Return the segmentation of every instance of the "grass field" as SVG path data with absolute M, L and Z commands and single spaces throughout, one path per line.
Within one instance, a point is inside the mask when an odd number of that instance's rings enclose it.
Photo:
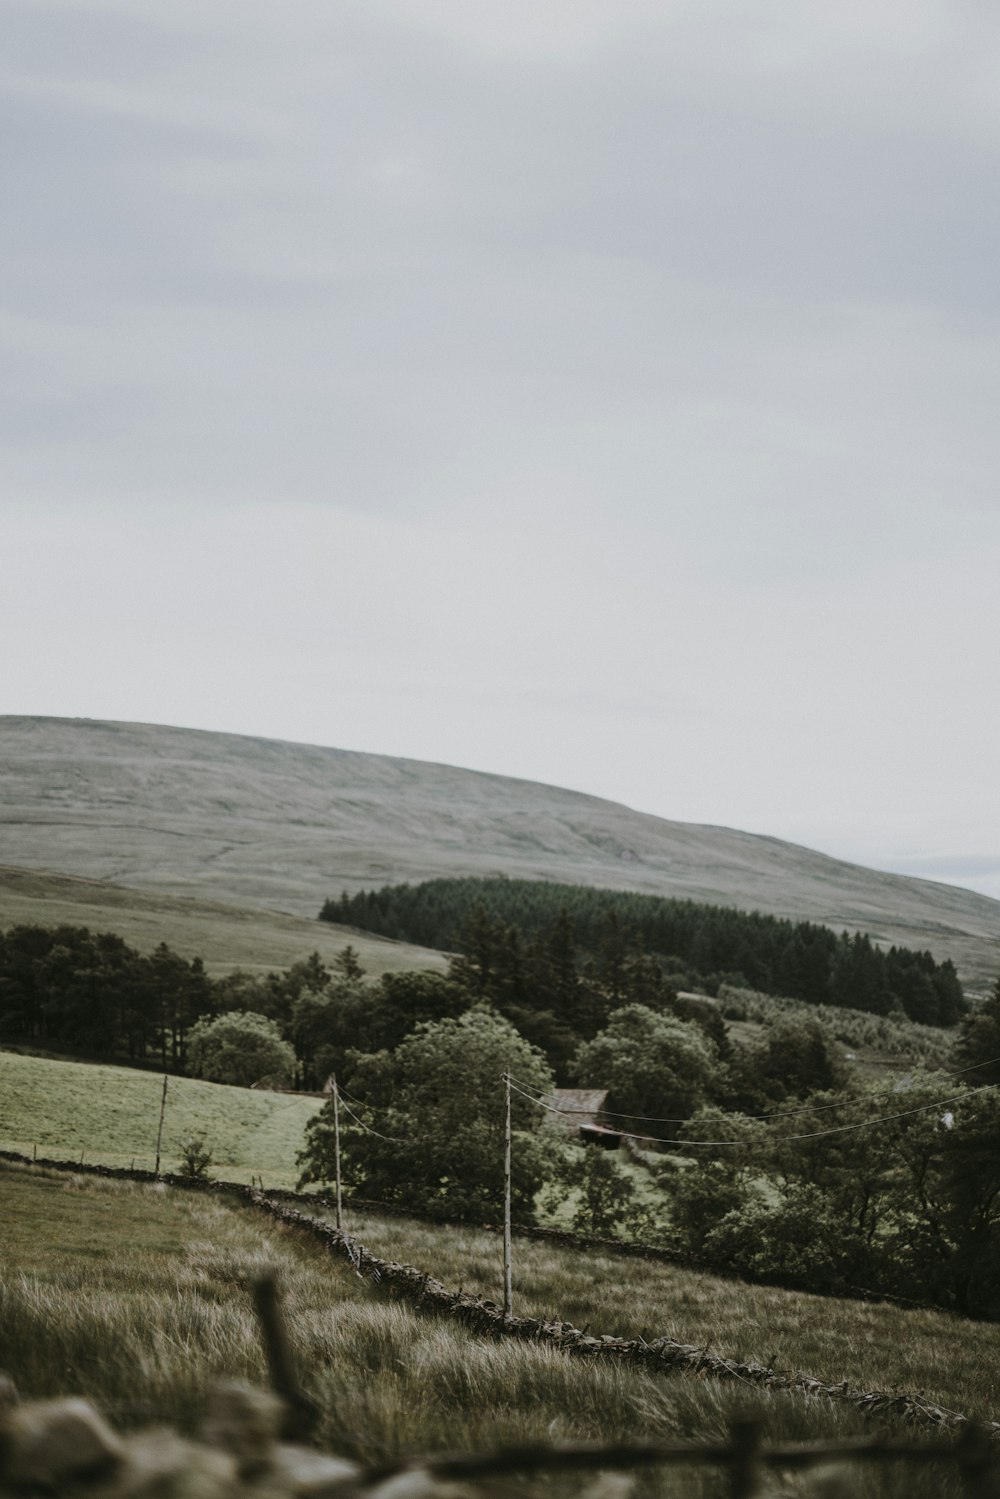
M 216 976 L 239 968 L 255 974 L 284 968 L 316 951 L 329 963 L 348 943 L 354 947 L 370 976 L 410 969 L 445 970 L 447 960 L 441 953 L 308 919 L 260 909 L 249 910 L 208 900 L 131 889 L 99 881 L 0 865 L 0 930 L 21 924 L 85 926 L 94 931 L 114 931 L 141 952 L 149 952 L 163 941 L 184 958 L 202 957 L 209 975 Z
M 160 1074 L 109 1066 L 49 1060 L 0 1051 L 0 1146 L 29 1155 L 35 1151 L 50 1158 L 75 1160 L 82 1154 L 86 1163 L 153 1169 L 162 1091 Z M 299 1173 L 294 1158 L 302 1143 L 306 1123 L 321 1105 L 319 1100 L 225 1086 L 192 1079 L 169 1078 L 161 1162 L 163 1170 L 178 1170 L 182 1142 L 195 1133 L 203 1133 L 213 1154 L 213 1176 L 248 1183 L 252 1175 L 263 1176 L 265 1185 L 294 1187 Z
M 864 1424 L 853 1410 L 797 1395 L 760 1392 L 680 1374 L 655 1376 L 620 1366 L 573 1359 L 542 1345 L 486 1339 L 387 1299 L 309 1241 L 275 1228 L 247 1208 L 183 1193 L 1 1166 L 0 1303 L 6 1366 L 26 1396 L 85 1391 L 122 1424 L 163 1417 L 191 1423 L 206 1385 L 222 1375 L 264 1383 L 265 1373 L 250 1308 L 248 1283 L 262 1267 L 278 1267 L 291 1334 L 308 1387 L 322 1409 L 321 1443 L 330 1450 L 372 1462 L 421 1451 L 475 1448 L 528 1439 L 654 1437 L 720 1440 L 731 1418 L 751 1408 L 765 1419 L 770 1440 L 859 1434 Z M 714 1496 L 727 1490 L 711 1472 L 645 1474 L 630 1492 L 644 1496 Z M 903 1477 L 881 1489 L 871 1477 L 851 1492 L 932 1496 L 950 1492 L 935 1473 L 922 1482 Z M 608 1287 L 623 1265 L 585 1258 L 580 1270 L 589 1275 L 592 1311 L 601 1315 Z M 722 1294 L 738 1304 L 743 1290 L 720 1283 L 701 1297 L 700 1322 L 706 1328 Z M 627 1294 L 641 1307 L 646 1299 L 647 1266 L 632 1266 Z M 447 1229 L 453 1258 L 480 1251 Z M 812 1314 L 808 1298 L 790 1298 L 789 1320 Z M 572 1493 L 579 1484 L 546 1482 L 544 1493 Z M 524 1484 L 506 1481 L 492 1495 L 524 1493 Z M 797 1480 L 782 1477 L 782 1494 L 803 1493 Z M 422 1247 L 434 1253 L 444 1242 L 437 1238 Z
M 739 1355 L 788 1372 L 809 1374 L 833 1384 L 847 1379 L 852 1387 L 921 1394 L 948 1407 L 990 1419 L 1000 1418 L 1000 1327 L 933 1311 L 905 1310 L 883 1304 L 836 1300 L 730 1280 L 664 1263 L 634 1260 L 613 1254 L 570 1250 L 546 1242 L 514 1239 L 515 1313 L 544 1318 L 556 1315 L 594 1333 L 648 1338 L 666 1336 L 729 1356 Z M 502 1242 L 496 1233 L 352 1211 L 348 1204 L 345 1227 L 376 1254 L 428 1269 L 446 1284 L 502 1300 Z

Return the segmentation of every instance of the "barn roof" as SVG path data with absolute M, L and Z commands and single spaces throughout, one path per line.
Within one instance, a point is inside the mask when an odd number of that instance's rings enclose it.
M 557 1119 L 569 1129 L 575 1129 L 586 1123 L 595 1123 L 598 1116 L 604 1108 L 608 1097 L 608 1089 L 566 1089 L 560 1088 L 552 1090 L 544 1096 L 543 1102 L 549 1109 L 558 1110 Z
M 546 1101 L 568 1112 L 597 1112 L 605 1106 L 609 1089 L 574 1089 L 556 1088 L 546 1095 Z

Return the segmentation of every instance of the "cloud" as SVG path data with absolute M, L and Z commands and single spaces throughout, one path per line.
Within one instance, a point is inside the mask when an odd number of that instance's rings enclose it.
M 653 810 L 867 849 L 939 844 L 990 854 L 975 823 L 991 787 L 993 599 L 1000 555 L 995 400 L 1000 354 L 996 281 L 997 13 L 983 4 L 914 0 L 904 27 L 888 2 L 590 0 L 484 7 L 453 0 L 305 0 L 289 10 L 258 0 L 34 0 L 10 6 L 0 96 L 9 141 L 0 189 L 18 213 L 0 262 L 2 482 L 11 550 L 21 559 L 2 618 L 32 649 L 6 661 L 9 698 L 27 710 L 177 720 L 447 759 L 588 787 Z

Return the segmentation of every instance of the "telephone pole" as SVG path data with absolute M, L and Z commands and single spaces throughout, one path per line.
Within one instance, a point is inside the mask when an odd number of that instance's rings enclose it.
M 506 1093 L 505 1100 L 505 1183 L 503 1245 L 504 1265 L 504 1302 L 503 1313 L 505 1319 L 512 1317 L 512 1261 L 511 1214 L 512 1142 L 511 1113 L 511 1079 L 508 1072 L 504 1077 Z

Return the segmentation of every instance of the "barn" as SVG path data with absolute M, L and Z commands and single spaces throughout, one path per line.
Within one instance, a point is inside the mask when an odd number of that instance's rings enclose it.
M 549 1091 L 542 1102 L 552 1112 L 550 1116 L 553 1123 L 567 1134 L 586 1143 L 597 1143 L 611 1149 L 617 1148 L 620 1143 L 620 1133 L 609 1125 L 605 1112 L 608 1095 L 608 1089 L 559 1089 Z

